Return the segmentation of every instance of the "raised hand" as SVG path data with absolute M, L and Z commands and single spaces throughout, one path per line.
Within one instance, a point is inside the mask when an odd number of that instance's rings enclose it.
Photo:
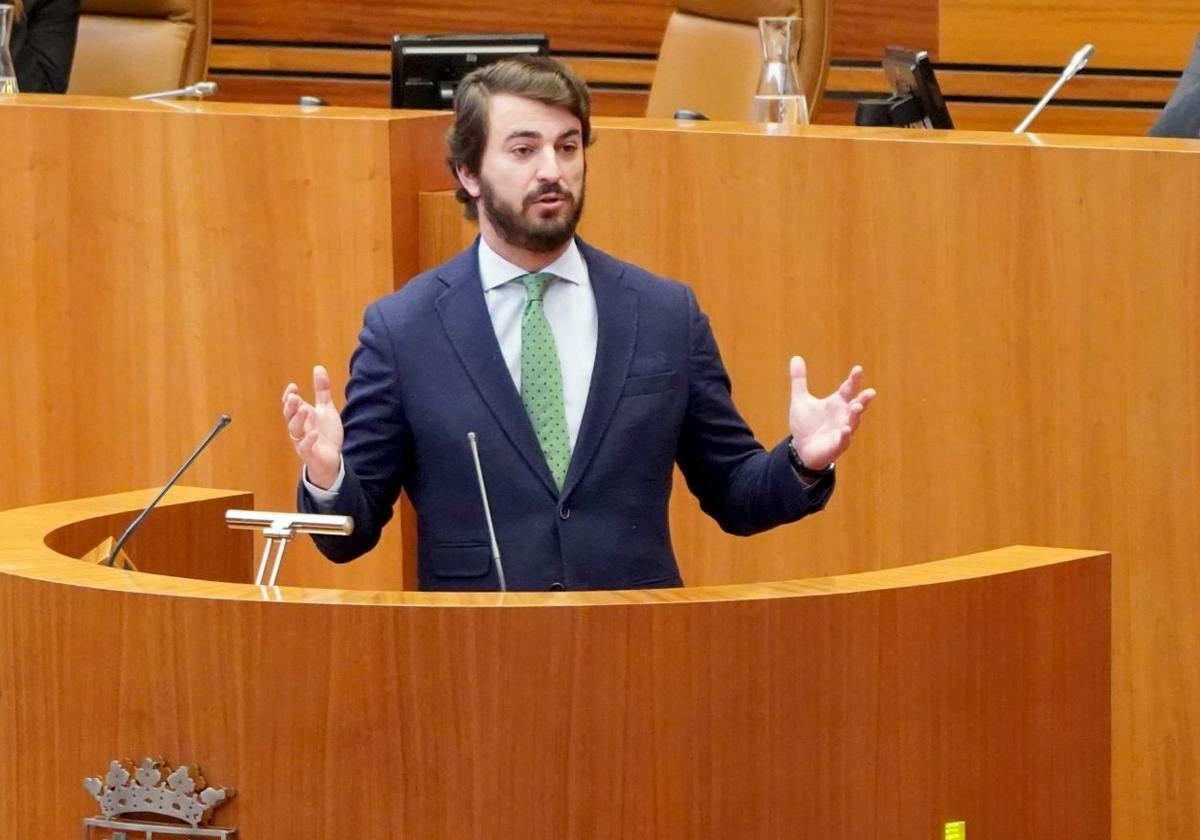
M 289 382 L 283 394 L 283 415 L 289 436 L 297 453 L 306 466 L 308 480 L 317 487 L 327 489 L 336 481 L 341 465 L 341 447 L 345 436 L 340 416 L 332 400 L 330 378 L 325 368 L 318 364 L 313 370 L 314 404 L 304 401 L 296 384 Z
M 794 446 L 803 464 L 812 470 L 823 470 L 847 449 L 866 409 L 877 393 L 873 388 L 861 389 L 863 371 L 860 366 L 854 366 L 846 379 L 835 392 L 824 398 L 816 398 L 808 392 L 806 365 L 803 358 L 795 355 L 790 361 L 791 395 L 789 424 Z

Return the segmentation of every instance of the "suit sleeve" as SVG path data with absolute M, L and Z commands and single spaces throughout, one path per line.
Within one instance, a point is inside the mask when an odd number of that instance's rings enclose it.
M 732 401 L 731 386 L 707 317 L 698 309 L 693 292 L 688 290 L 690 353 L 687 407 L 677 459 L 691 492 L 697 497 L 703 510 L 727 532 L 739 535 L 750 535 L 795 520 L 824 507 L 834 488 L 832 471 L 810 487 L 803 484 L 791 466 L 787 451 L 787 437 L 768 452 L 756 439 Z
M 48 0 L 29 9 L 25 37 L 20 49 L 14 58 L 19 89 L 24 92 L 66 93 L 75 50 L 79 17 L 79 0 Z
M 378 542 L 382 529 L 392 516 L 394 504 L 407 481 L 412 462 L 412 440 L 401 399 L 394 345 L 377 303 L 366 310 L 358 347 L 351 358 L 351 375 L 346 389 L 347 399 L 341 413 L 345 430 L 343 457 L 345 472 L 343 483 L 331 505 L 318 507 L 301 482 L 298 488 L 299 510 L 352 516 L 355 524 L 354 533 L 347 537 L 314 537 L 314 542 L 326 557 L 336 562 L 348 562 L 372 549 Z

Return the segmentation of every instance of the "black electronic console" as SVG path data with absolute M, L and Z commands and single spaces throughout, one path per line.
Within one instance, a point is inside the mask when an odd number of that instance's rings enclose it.
M 548 37 L 543 34 L 481 34 L 429 35 L 401 34 L 393 37 L 391 103 L 392 108 L 447 110 L 452 108 L 454 92 L 462 78 L 473 70 L 504 58 L 520 55 L 549 55 Z
M 885 125 L 916 128 L 953 129 L 954 125 L 937 80 L 927 52 L 897 47 L 887 47 L 882 66 L 893 94 L 889 99 L 860 102 L 856 112 L 855 125 Z

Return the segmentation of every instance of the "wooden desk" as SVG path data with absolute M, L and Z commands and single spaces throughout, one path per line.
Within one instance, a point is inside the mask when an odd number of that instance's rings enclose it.
M 1114 825 L 1117 838 L 1200 837 L 1200 726 L 1192 712 L 1200 702 L 1200 580 L 1194 569 L 1200 549 L 1200 424 L 1197 279 L 1200 275 L 1200 141 L 859 130 L 820 126 L 772 135 L 753 125 L 603 121 L 589 159 L 588 207 L 582 233 L 593 245 L 693 286 L 713 323 L 739 406 L 764 443 L 785 435 L 788 355 L 806 355 L 813 389 L 831 390 L 852 363 L 862 363 L 880 393 L 854 446 L 839 465 L 838 488 L 826 512 L 796 525 L 743 541 L 724 534 L 701 513 L 680 481 L 672 501 L 672 531 L 688 583 L 728 583 L 864 570 L 1013 543 L 1102 546 L 1114 552 Z M 471 237 L 448 194 L 423 196 L 424 262 L 437 262 Z
M 1109 557 L 1095 552 L 1015 547 L 906 568 L 783 583 L 657 591 L 465 595 L 254 587 L 88 566 L 46 546 L 79 552 L 96 530 L 122 524 L 150 498 L 149 491 L 0 512 L 0 830 L 9 836 L 73 836 L 82 817 L 97 810 L 79 781 L 104 771 L 113 757 L 162 755 L 172 762 L 198 762 L 212 783 L 237 787 L 237 797 L 217 815 L 247 840 L 279 837 L 452 840 L 548 840 L 744 838 L 928 839 L 951 820 L 966 820 L 971 836 L 1105 840 L 1109 835 Z M 169 574 L 173 564 L 251 563 L 248 538 L 220 526 L 221 510 L 248 503 L 244 494 L 180 488 L 144 524 L 141 563 Z

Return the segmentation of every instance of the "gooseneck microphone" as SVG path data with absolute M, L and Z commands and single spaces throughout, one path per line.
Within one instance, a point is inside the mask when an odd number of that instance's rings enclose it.
M 1094 45 L 1088 43 L 1078 50 L 1064 69 L 1057 80 L 1039 102 L 1014 131 L 1016 134 L 1024 133 L 1028 127 L 1047 105 L 1064 85 L 1086 66 L 1095 51 Z
M 109 556 L 103 562 L 105 566 L 113 567 L 121 549 L 134 532 L 151 511 L 221 430 L 232 421 L 229 415 L 223 414 L 205 438 L 170 479 L 159 493 L 129 526 L 116 542 Z
M 468 432 L 468 439 L 472 455 L 489 535 L 493 560 L 496 566 L 499 580 L 500 592 L 507 592 L 506 580 L 492 518 L 477 445 L 477 435 L 473 432 Z
M 150 100 L 169 99 L 182 97 L 200 99 L 215 94 L 218 88 L 216 83 L 211 81 L 201 81 L 185 87 L 176 89 L 138 95 L 129 97 L 133 100 Z

